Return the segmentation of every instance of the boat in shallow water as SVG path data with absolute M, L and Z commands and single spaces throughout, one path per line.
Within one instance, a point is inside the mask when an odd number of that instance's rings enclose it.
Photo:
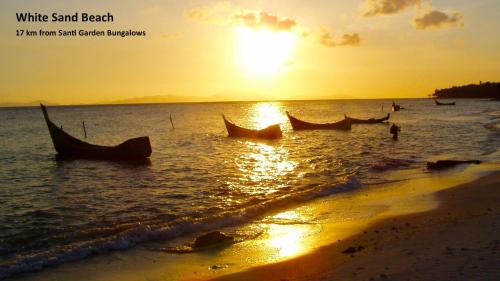
M 140 160 L 148 158 L 152 152 L 150 141 L 148 136 L 129 139 L 122 143 L 116 146 L 104 146 L 91 144 L 76 138 L 63 131 L 62 128 L 57 127 L 49 118 L 46 108 L 43 104 L 40 104 L 55 149 L 59 156 L 67 156 L 77 158 L 98 159 L 124 161 Z
M 223 113 L 222 115 L 229 137 L 242 137 L 246 138 L 265 139 L 277 139 L 282 137 L 282 132 L 279 124 L 275 124 L 267 127 L 263 129 L 257 130 L 249 129 L 238 126 L 231 122 L 227 120 L 227 119 Z
M 312 123 L 300 120 L 294 117 L 287 111 L 286 113 L 293 129 L 294 130 L 324 130 L 322 129 L 329 130 L 350 130 L 351 128 L 351 123 L 349 119 L 345 119 L 337 122 L 331 123 L 326 123 L 320 124 L 316 123 Z
M 439 106 L 452 105 L 456 105 L 456 103 L 454 102 L 448 103 L 444 103 L 437 101 L 439 100 L 434 99 L 436 105 Z
M 372 124 L 381 123 L 390 119 L 390 113 L 388 113 L 386 117 L 381 118 L 377 119 L 373 118 L 365 119 L 358 119 L 350 117 L 349 118 L 346 114 L 344 119 L 348 119 L 352 124 Z

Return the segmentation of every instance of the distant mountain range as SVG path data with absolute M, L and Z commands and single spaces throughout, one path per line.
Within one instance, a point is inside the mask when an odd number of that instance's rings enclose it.
M 438 98 L 482 98 L 500 100 L 500 82 L 489 82 L 481 83 L 479 84 L 472 84 L 461 86 L 454 86 L 450 88 L 442 89 L 437 89 L 431 97 Z
M 266 100 L 264 96 L 254 95 L 249 94 L 242 97 L 235 98 L 231 99 L 232 95 L 228 93 L 222 93 L 217 95 L 205 96 L 188 96 L 166 95 L 146 96 L 130 98 L 126 99 L 116 100 L 105 102 L 100 102 L 97 104 L 138 104 L 161 103 L 182 103 L 205 102 L 244 101 Z
M 199 97 L 184 96 L 168 95 L 158 95 L 154 96 L 146 96 L 130 98 L 117 100 L 107 101 L 98 102 L 97 104 L 135 104 L 156 103 L 176 103 L 191 102 L 195 102 L 199 100 Z
M 203 102 L 232 101 L 245 101 L 266 100 L 264 96 L 248 94 L 238 98 L 233 99 L 229 98 L 233 95 L 226 93 L 223 93 L 215 95 L 202 97 L 187 96 L 165 95 L 145 96 L 116 100 L 103 101 L 92 103 L 71 104 L 74 105 L 84 105 L 107 104 L 140 104 L 163 103 L 184 103 Z M 36 101 L 28 102 L 6 102 L 0 103 L 0 107 L 24 107 L 37 106 L 41 103 L 48 105 L 66 105 L 40 100 Z
M 24 107 L 39 106 L 40 104 L 41 103 L 47 105 L 57 105 L 59 104 L 49 102 L 42 100 L 37 100 L 39 101 L 25 102 L 6 102 L 0 103 L 0 107 Z

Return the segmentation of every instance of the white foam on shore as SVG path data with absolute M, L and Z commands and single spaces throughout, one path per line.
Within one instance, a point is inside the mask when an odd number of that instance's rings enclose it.
M 190 234 L 214 230 L 229 226 L 241 225 L 264 215 L 269 212 L 297 205 L 319 197 L 327 196 L 336 193 L 349 191 L 361 187 L 360 183 L 355 177 L 351 177 L 334 186 L 328 185 L 321 185 L 313 186 L 303 191 L 287 195 L 251 206 L 241 210 L 226 212 L 211 217 L 195 220 L 185 219 L 179 219 L 167 226 L 154 228 L 147 225 L 140 225 L 110 237 L 63 246 L 52 250 L 25 256 L 17 256 L 12 263 L 4 265 L 0 268 L 0 280 L 19 273 L 37 271 L 47 267 L 85 258 L 92 255 L 105 253 L 111 251 L 128 249 L 140 243 L 151 241 L 163 241 Z
M 420 170 L 394 172 L 385 175 L 389 179 L 405 177 L 409 174 L 413 175 L 410 180 L 400 181 L 386 185 L 365 187 L 356 192 L 345 192 L 315 200 L 309 201 L 305 204 L 291 204 L 281 209 L 272 209 L 280 212 L 272 212 L 260 218 L 256 217 L 242 226 L 236 224 L 235 228 L 259 227 L 266 232 L 255 239 L 243 241 L 222 250 L 206 251 L 184 255 L 153 251 L 139 247 L 135 250 L 96 257 L 60 267 L 49 269 L 41 273 L 26 276 L 23 280 L 37 281 L 42 280 L 64 280 L 85 281 L 85 276 L 79 277 L 80 272 L 91 272 L 94 280 L 184 280 L 190 276 L 195 279 L 210 278 L 247 269 L 251 267 L 275 262 L 309 252 L 320 246 L 330 244 L 363 230 L 368 224 L 385 217 L 429 210 L 440 205 L 433 195 L 436 191 L 458 185 L 486 175 L 494 170 L 498 170 L 499 165 L 469 165 L 465 170 L 459 169 L 436 173 L 424 173 Z M 289 256 L 280 256 L 280 248 L 286 252 L 298 245 L 298 252 Z M 288 218 L 291 224 L 281 222 L 276 223 L 276 218 Z M 279 216 L 287 213 L 297 214 L 297 217 Z M 348 190 L 356 185 L 349 186 L 349 180 L 344 184 Z M 224 228 L 222 221 L 220 230 L 225 231 L 233 227 Z M 299 220 L 307 223 L 296 224 Z

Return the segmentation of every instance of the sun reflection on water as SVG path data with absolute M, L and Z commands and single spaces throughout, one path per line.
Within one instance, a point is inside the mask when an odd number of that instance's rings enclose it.
M 286 211 L 277 214 L 272 217 L 274 219 L 292 220 L 297 220 L 299 217 L 300 219 L 300 214 L 294 211 Z
M 291 151 L 280 141 L 270 141 L 242 139 L 238 140 L 236 153 L 231 161 L 234 169 L 232 173 L 225 182 L 225 186 L 229 189 L 223 196 L 230 197 L 226 195 L 229 194 L 240 202 L 244 202 L 250 204 L 271 200 L 276 196 L 280 196 L 295 184 L 299 180 L 296 174 L 298 167 L 298 161 L 295 159 L 291 159 Z M 253 104 L 248 112 L 246 125 L 256 128 L 261 128 L 266 127 L 272 124 L 282 123 L 285 117 L 281 112 L 281 107 L 280 103 L 274 102 L 264 102 Z M 227 204 L 231 204 L 229 200 L 225 200 Z
M 275 220 L 280 223 L 272 223 L 268 225 L 269 228 L 267 232 L 269 236 L 266 244 L 274 250 L 279 258 L 287 258 L 295 256 L 299 254 L 305 250 L 304 242 L 304 238 L 311 230 L 310 226 L 306 224 L 297 224 L 296 221 L 302 221 L 305 219 L 301 213 L 294 211 L 286 211 L 275 215 L 270 219 Z
M 280 103 L 274 103 L 266 102 L 264 103 L 257 103 L 252 109 L 251 118 L 256 127 L 260 129 L 270 126 L 270 125 L 283 123 L 287 121 L 285 116 L 281 113 L 280 108 Z
M 246 143 L 251 152 L 242 155 L 236 159 L 236 164 L 240 172 L 240 180 L 246 192 L 251 194 L 260 193 L 270 194 L 277 191 L 281 188 L 286 186 L 290 183 L 284 179 L 295 170 L 297 163 L 288 159 L 288 150 L 280 146 L 275 146 L 262 143 L 248 142 Z
M 269 230 L 269 234 L 272 238 L 268 241 L 268 245 L 276 249 L 278 254 L 280 258 L 290 257 L 294 256 L 300 253 L 302 249 L 302 241 L 306 230 L 293 225 L 278 225 L 277 226 L 272 224 Z

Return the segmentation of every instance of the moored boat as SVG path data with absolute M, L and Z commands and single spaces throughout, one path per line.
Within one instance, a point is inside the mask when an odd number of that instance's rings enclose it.
M 345 114 L 345 119 L 349 119 L 352 124 L 372 124 L 381 123 L 390 119 L 390 113 L 388 113 L 386 117 L 381 118 L 377 119 L 373 118 L 365 119 L 358 119 L 349 117 L 346 115 Z
M 345 119 L 337 122 L 331 123 L 324 123 L 320 124 L 316 123 L 312 123 L 300 120 L 290 115 L 291 114 L 287 111 L 286 113 L 290 122 L 292 126 L 293 130 L 320 130 L 324 129 L 329 130 L 350 130 L 351 128 L 351 123 L 349 119 Z
M 129 139 L 122 143 L 116 146 L 104 146 L 91 144 L 73 137 L 58 127 L 50 120 L 45 105 L 40 104 L 55 149 L 59 156 L 66 156 L 78 158 L 127 161 L 146 159 L 151 155 L 152 151 L 151 145 L 148 136 Z
M 282 137 L 282 132 L 279 124 L 275 124 L 259 130 L 249 129 L 238 126 L 231 122 L 227 120 L 224 114 L 222 115 L 229 137 L 242 137 L 246 138 L 265 139 L 277 139 Z
M 435 103 L 437 106 L 452 105 L 456 105 L 456 103 L 454 102 L 448 103 L 444 103 L 437 101 L 439 100 L 434 99 Z

